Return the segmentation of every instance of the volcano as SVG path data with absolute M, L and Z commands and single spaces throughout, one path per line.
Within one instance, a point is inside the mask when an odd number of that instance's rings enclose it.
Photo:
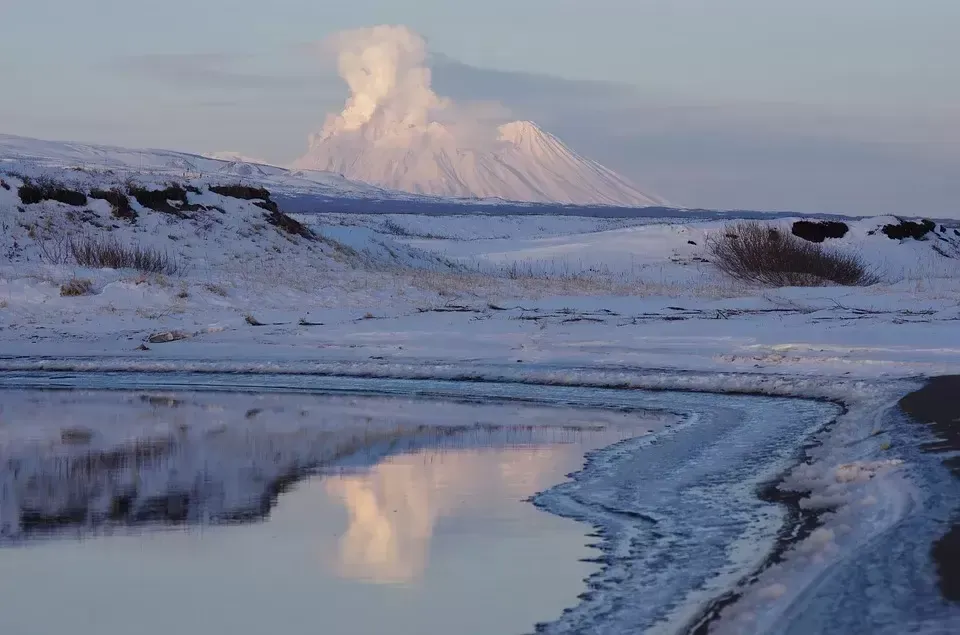
M 452 197 L 585 205 L 650 206 L 664 203 L 597 162 L 581 156 L 530 121 L 516 121 L 497 126 L 433 92 L 425 39 L 404 26 L 381 26 L 342 32 L 327 42 L 336 52 L 340 74 L 351 91 L 342 113 L 329 115 L 321 131 L 310 136 L 308 153 L 293 163 L 293 169 L 340 173 L 349 179 L 414 194 Z
M 662 200 L 644 192 L 613 171 L 573 151 L 558 139 L 529 121 L 518 121 L 496 127 L 492 142 L 464 144 L 454 129 L 434 121 L 422 127 L 375 126 L 374 122 L 355 130 L 332 129 L 312 137 L 308 153 L 294 164 L 294 168 L 337 172 L 350 179 L 410 193 L 463 198 L 494 198 L 515 201 L 639 207 L 663 204 Z

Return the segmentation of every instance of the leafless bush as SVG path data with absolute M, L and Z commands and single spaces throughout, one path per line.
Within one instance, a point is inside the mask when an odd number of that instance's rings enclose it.
M 134 269 L 141 272 L 174 275 L 180 272 L 182 268 L 180 261 L 166 252 L 135 244 L 125 245 L 112 238 L 99 238 L 87 236 L 80 239 L 70 241 L 70 253 L 78 265 L 95 268 Z
M 820 286 L 830 284 L 850 286 L 865 286 L 878 282 L 877 276 L 870 272 L 858 255 L 844 253 L 826 248 L 821 245 L 801 240 L 776 228 L 761 222 L 747 221 L 726 226 L 707 240 L 707 248 L 712 257 L 713 264 L 722 272 L 738 280 L 770 286 Z
M 71 247 L 69 237 L 63 235 L 59 235 L 52 237 L 46 237 L 35 233 L 35 242 L 40 253 L 41 259 L 46 263 L 52 265 L 62 265 L 70 263 L 72 259 Z

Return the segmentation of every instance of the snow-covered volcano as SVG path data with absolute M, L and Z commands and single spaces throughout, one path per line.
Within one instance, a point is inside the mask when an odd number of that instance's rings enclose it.
M 581 156 L 532 122 L 518 121 L 497 127 L 497 139 L 483 148 L 464 146 L 452 131 L 442 124 L 432 123 L 422 128 L 408 128 L 400 130 L 376 130 L 367 127 L 354 131 L 338 131 L 313 137 L 309 152 L 295 163 L 296 168 L 337 172 L 352 180 L 362 181 L 388 188 L 420 194 L 460 197 L 498 198 L 505 200 L 634 206 L 660 205 L 660 200 L 643 192 L 621 176 L 596 162 Z
M 308 153 L 293 164 L 293 168 L 337 172 L 348 178 L 396 190 L 439 196 L 493 198 L 518 201 L 635 206 L 659 205 L 664 202 L 638 189 L 623 177 L 592 160 L 582 157 L 532 122 L 518 121 L 497 126 L 461 109 L 432 90 L 430 69 L 425 66 L 426 44 L 422 37 L 404 27 L 383 26 L 341 33 L 334 39 L 341 75 L 352 92 L 341 114 L 329 116 L 321 132 L 311 136 Z

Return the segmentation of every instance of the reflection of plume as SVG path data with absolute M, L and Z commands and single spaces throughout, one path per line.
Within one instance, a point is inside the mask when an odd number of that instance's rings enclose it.
M 340 543 L 339 566 L 342 575 L 382 583 L 399 583 L 416 579 L 425 568 L 434 527 L 439 518 L 453 514 L 460 505 L 469 505 L 472 511 L 478 511 L 502 501 L 505 497 L 519 499 L 546 487 L 559 476 L 556 472 L 559 462 L 580 451 L 569 446 L 554 446 L 549 448 L 484 451 L 469 450 L 442 453 L 437 460 L 427 460 L 437 454 L 404 455 L 392 458 L 367 472 L 325 480 L 326 492 L 343 500 L 349 514 L 349 526 Z
M 439 511 L 435 501 L 430 500 L 433 490 L 427 481 L 427 475 L 415 465 L 399 465 L 394 462 L 388 471 L 379 466 L 369 473 L 327 480 L 325 485 L 328 492 L 342 499 L 349 513 L 349 526 L 340 543 L 339 564 L 342 575 L 384 583 L 398 583 L 415 578 L 425 567 L 428 546 L 436 516 Z

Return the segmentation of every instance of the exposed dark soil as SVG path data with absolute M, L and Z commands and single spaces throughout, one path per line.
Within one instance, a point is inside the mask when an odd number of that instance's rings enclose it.
M 842 238 L 848 233 L 849 228 L 846 223 L 835 221 L 811 221 L 801 220 L 792 224 L 792 234 L 804 240 L 815 243 L 823 243 L 827 238 L 836 239 Z
M 40 203 L 49 200 L 77 207 L 86 206 L 88 201 L 87 196 L 82 192 L 70 189 L 64 185 L 51 179 L 38 179 L 34 182 L 26 178 L 23 184 L 18 190 L 18 194 L 23 204 L 27 205 Z
M 931 379 L 925 387 L 904 397 L 899 403 L 901 409 L 918 423 L 928 425 L 939 440 L 922 447 L 924 451 L 931 453 L 951 453 L 960 451 L 960 376 L 944 376 Z M 960 602 L 960 511 L 958 509 L 954 526 L 932 547 L 931 554 L 937 568 L 940 589 L 945 598 L 954 602 Z M 956 477 L 960 479 L 960 458 L 951 458 L 943 462 Z
M 187 191 L 178 184 L 173 184 L 162 190 L 152 190 L 137 186 L 130 186 L 129 191 L 130 195 L 134 197 L 141 206 L 155 211 L 167 213 L 177 216 L 184 217 L 183 208 L 188 204 Z
M 240 184 L 230 185 L 210 186 L 210 191 L 219 195 L 244 200 L 262 200 L 267 201 L 271 200 L 271 193 L 265 188 L 247 186 Z
M 297 235 L 309 240 L 314 240 L 316 237 L 312 231 L 304 225 L 298 221 L 278 210 L 275 210 L 264 215 L 267 222 L 285 232 L 293 235 Z M 258 201 L 253 204 L 258 204 Z
M 922 240 L 931 232 L 935 230 L 936 224 L 932 221 L 925 219 L 919 222 L 900 220 L 899 224 L 889 224 L 882 227 L 881 232 L 888 237 L 892 239 L 903 240 L 908 238 L 912 238 L 916 240 Z
M 114 189 L 106 190 L 95 189 L 90 192 L 90 197 L 96 199 L 104 200 L 108 202 L 112 209 L 112 215 L 116 218 L 131 221 L 135 221 L 137 217 L 137 213 L 133 210 L 128 197 L 125 193 L 115 187 Z

